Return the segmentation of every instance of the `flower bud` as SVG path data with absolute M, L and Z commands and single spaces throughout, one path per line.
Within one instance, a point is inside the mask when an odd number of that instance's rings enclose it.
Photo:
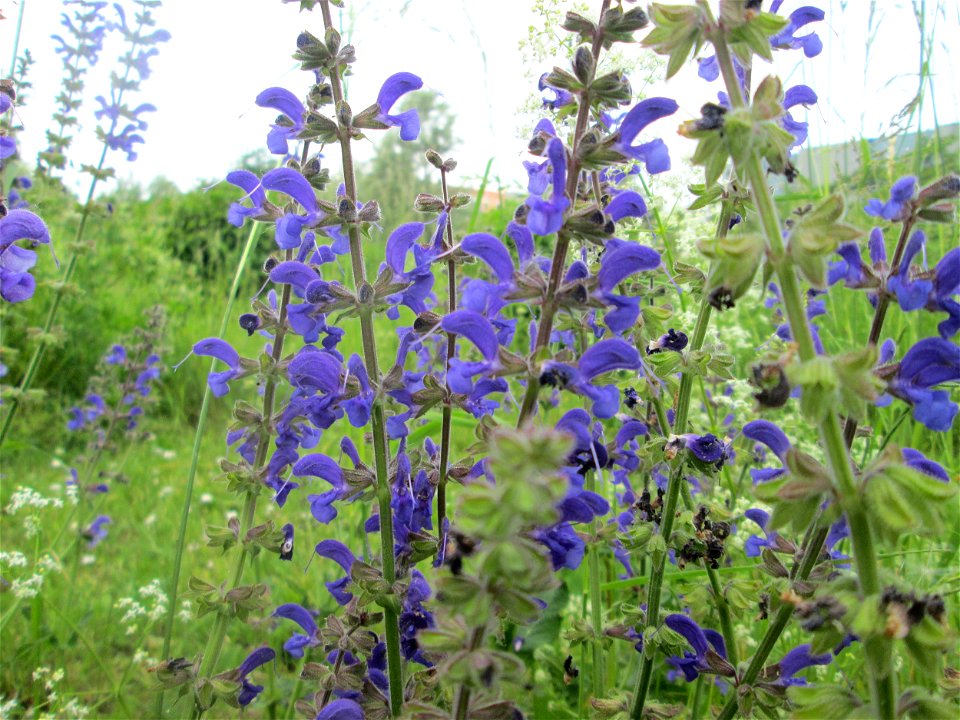
M 589 47 L 582 45 L 577 50 L 573 62 L 573 67 L 574 73 L 579 81 L 585 85 L 592 80 L 595 67 L 595 61 L 592 53 Z
M 960 176 L 955 174 L 946 176 L 923 189 L 919 192 L 918 201 L 921 206 L 931 205 L 937 201 L 957 198 L 960 193 Z
M 361 208 L 356 218 L 361 222 L 370 223 L 377 223 L 381 218 L 381 213 L 379 203 L 375 200 L 370 200 Z
M 417 195 L 414 204 L 414 209 L 421 212 L 441 212 L 444 208 L 444 202 L 442 198 L 428 193 L 421 193 Z
M 251 336 L 260 326 L 260 319 L 256 314 L 246 313 L 239 317 L 239 324 L 241 328 L 247 332 L 248 336 Z
M 344 197 L 339 200 L 337 211 L 337 215 L 346 222 L 355 222 L 358 218 L 358 213 L 354 201 L 349 198 Z
M 337 117 L 338 121 L 342 127 L 350 127 L 353 119 L 352 111 L 348 103 L 341 101 L 337 106 Z
M 457 166 L 457 161 L 452 158 L 448 158 L 442 163 L 441 169 L 443 172 L 448 173 L 452 172 Z
M 450 198 L 450 202 L 451 206 L 455 208 L 464 206 L 471 202 L 472 199 L 470 195 L 466 193 L 456 193 Z
M 428 149 L 425 153 L 426 160 L 433 166 L 438 169 L 442 169 L 443 161 L 442 156 L 434 150 Z
M 429 311 L 424 311 L 418 315 L 413 324 L 413 330 L 418 334 L 424 334 L 435 328 L 442 318 L 436 313 Z

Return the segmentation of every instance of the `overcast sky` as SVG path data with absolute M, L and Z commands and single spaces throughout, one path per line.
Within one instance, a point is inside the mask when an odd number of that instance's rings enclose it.
M 119 152 L 111 156 L 120 177 L 136 177 L 143 185 L 162 175 L 184 189 L 222 178 L 243 154 L 263 146 L 273 112 L 253 105 L 258 92 L 276 84 L 301 94 L 309 82 L 290 57 L 296 36 L 304 28 L 322 36 L 320 13 L 299 13 L 298 3 L 282 4 L 277 0 L 168 0 L 155 12 L 160 25 L 173 35 L 152 61 L 153 72 L 136 101 L 156 104 L 138 161 L 130 165 Z M 456 153 L 463 177 L 480 177 L 488 157 L 495 156 L 494 172 L 509 183 L 523 180 L 520 109 L 534 88 L 524 75 L 519 44 L 529 25 L 542 21 L 521 0 L 347 0 L 348 9 L 335 19 L 344 29 L 344 41 L 356 45 L 358 58 L 348 92 L 355 111 L 373 102 L 384 78 L 402 69 L 422 76 L 426 90 L 443 95 L 456 114 L 456 133 L 464 142 Z M 818 58 L 803 61 L 801 52 L 778 53 L 777 70 L 787 86 L 801 82 L 812 85 L 822 102 L 808 113 L 813 144 L 836 143 L 862 134 L 871 138 L 890 128 L 891 120 L 918 90 L 919 32 L 912 3 L 906 0 L 854 1 L 806 0 L 827 10 L 827 20 L 816 25 L 826 49 Z M 9 67 L 18 10 L 25 4 L 19 52 L 28 47 L 35 58 L 28 101 L 18 112 L 25 129 L 20 138 L 21 156 L 31 160 L 42 148 L 61 80 L 61 64 L 49 35 L 60 31 L 60 0 L 0 0 L 0 69 Z M 928 100 L 923 107 L 923 127 L 931 127 L 935 111 L 941 125 L 958 120 L 958 67 L 945 43 L 960 37 L 960 2 L 927 0 L 927 24 L 936 23 L 932 65 L 935 75 L 935 105 Z M 680 102 L 679 114 L 650 128 L 670 143 L 674 157 L 689 156 L 693 144 L 675 136 L 679 122 L 698 115 L 701 103 L 714 99 L 718 84 L 704 84 L 689 67 L 669 83 L 643 89 L 646 95 L 670 95 Z M 79 115 L 82 124 L 70 154 L 73 165 L 96 162 L 99 152 L 93 133 L 93 97 L 108 92 L 105 70 L 121 49 L 111 42 L 102 55 L 98 72 L 88 78 L 85 104 Z M 788 13 L 805 2 L 787 0 L 782 10 Z M 81 181 L 74 169 L 66 179 L 79 189 Z M 550 62 L 530 73 L 533 77 L 549 69 Z

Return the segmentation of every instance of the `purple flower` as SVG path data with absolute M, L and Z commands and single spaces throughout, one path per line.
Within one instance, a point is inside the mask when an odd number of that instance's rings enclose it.
M 295 658 L 302 658 L 304 654 L 304 648 L 314 647 L 320 644 L 318 637 L 318 627 L 312 613 L 301 606 L 293 603 L 289 603 L 280 606 L 273 612 L 273 616 L 292 620 L 303 629 L 305 634 L 295 633 L 284 643 L 283 648 L 291 656 Z
M 356 559 L 352 552 L 341 542 L 329 539 L 321 541 L 314 550 L 319 556 L 334 560 L 344 571 L 346 575 L 338 580 L 325 583 L 325 585 L 338 604 L 345 605 L 354 597 L 344 590 L 350 582 L 350 573 L 352 566 Z
M 808 123 L 795 120 L 788 110 L 797 105 L 807 106 L 816 104 L 818 100 L 816 93 L 809 87 L 805 85 L 799 85 L 789 88 L 784 94 L 783 107 L 786 112 L 781 119 L 781 124 L 785 130 L 795 137 L 794 142 L 790 145 L 791 149 L 800 146 L 806 141 L 808 134 Z
M 790 13 L 788 25 L 778 33 L 770 38 L 771 45 L 778 49 L 793 49 L 802 48 L 805 56 L 809 59 L 819 55 L 822 50 L 822 42 L 816 33 L 811 33 L 801 36 L 796 35 L 797 31 L 810 23 L 823 20 L 825 16 L 823 10 L 809 6 L 804 6 Z M 769 12 L 775 13 L 782 4 L 783 0 L 774 0 Z
M 889 290 L 895 293 L 900 307 L 907 312 L 919 309 L 925 305 L 933 288 L 933 284 L 929 279 L 911 278 L 910 266 L 914 257 L 923 250 L 926 238 L 923 231 L 917 230 L 909 239 L 897 272 L 889 278 L 887 285 Z
M 231 369 L 220 372 L 211 372 L 208 376 L 208 384 L 215 397 L 220 397 L 229 392 L 228 382 L 248 374 L 252 371 L 245 367 L 243 362 L 236 350 L 225 341 L 217 338 L 207 338 L 196 343 L 193 348 L 192 354 L 200 356 L 209 356 L 224 362 Z
M 290 362 L 287 369 L 289 379 L 292 384 L 299 389 L 311 393 L 319 392 L 331 395 L 339 395 L 341 388 L 341 378 L 343 370 L 340 360 L 333 354 L 308 345 L 301 349 L 298 353 Z
M 544 530 L 535 530 L 532 534 L 535 539 L 547 547 L 554 570 L 565 568 L 573 570 L 579 567 L 584 557 L 585 545 L 583 541 L 577 534 L 569 523 L 561 523 Z
M 254 670 L 274 659 L 276 655 L 275 651 L 268 647 L 260 647 L 253 651 L 232 674 L 242 685 L 237 697 L 238 704 L 242 707 L 249 704 L 263 691 L 264 687 L 254 685 L 247 680 L 247 676 Z
M 659 253 L 646 246 L 631 242 L 623 242 L 616 247 L 605 252 L 601 260 L 601 268 L 597 275 L 598 284 L 601 292 L 608 293 L 627 277 L 638 272 L 653 270 L 660 266 L 661 260 Z
M 747 423 L 742 430 L 742 434 L 749 439 L 762 444 L 771 449 L 783 464 L 791 444 L 782 430 L 772 422 L 765 420 L 756 420 Z M 786 469 L 782 468 L 772 469 L 751 469 L 750 473 L 754 484 L 772 480 L 785 473 Z
M 751 535 L 746 541 L 744 545 L 745 553 L 746 557 L 757 557 L 761 555 L 762 548 L 770 546 L 776 537 L 776 533 L 767 531 L 770 518 L 769 514 L 764 510 L 757 508 L 752 508 L 745 511 L 744 516 L 759 526 L 764 533 L 765 538 L 761 538 L 756 535 Z
M 546 81 L 550 73 L 544 73 L 539 79 L 538 88 L 541 93 L 544 93 L 542 103 L 545 108 L 555 111 L 574 102 L 574 98 L 572 94 L 565 90 L 551 86 Z M 554 93 L 551 99 L 546 93 Z
M 566 170 L 566 151 L 562 142 L 554 137 L 547 146 L 547 155 L 550 163 L 552 192 L 550 200 L 545 200 L 536 193 L 527 198 L 526 205 L 530 208 L 527 218 L 527 225 L 535 235 L 547 235 L 557 232 L 563 224 L 563 214 L 571 203 L 565 194 Z
M 461 242 L 461 249 L 465 252 L 481 259 L 494 273 L 502 284 L 509 283 L 513 277 L 514 267 L 510 254 L 503 242 L 496 237 L 488 233 L 475 233 L 465 237 Z
M 597 386 L 590 382 L 595 377 L 610 371 L 621 369 L 635 370 L 641 367 L 641 361 L 639 353 L 634 346 L 619 338 L 610 338 L 599 342 L 587 349 L 580 358 L 577 369 L 567 364 L 550 361 L 544 364 L 540 379 L 541 385 L 552 386 L 569 390 L 593 400 L 592 412 L 597 418 L 604 419 L 613 417 L 619 408 L 620 392 L 615 385 Z
M 337 509 L 332 505 L 335 501 L 343 499 L 348 496 L 349 492 L 345 486 L 343 471 L 336 462 L 324 454 L 317 453 L 304 456 L 297 461 L 293 467 L 293 476 L 298 477 L 312 476 L 320 478 L 330 483 L 332 489 L 325 493 L 308 495 L 312 515 L 318 522 L 326 524 L 337 517 Z
M 414 141 L 419 135 L 420 126 L 419 115 L 415 108 L 396 115 L 389 114 L 393 106 L 401 96 L 412 91 L 418 90 L 424 85 L 420 77 L 408 72 L 399 72 L 387 78 L 380 90 L 376 103 L 379 109 L 377 120 L 390 127 L 400 127 L 400 136 L 403 141 Z
M 720 468 L 730 456 L 728 445 L 711 433 L 703 435 L 688 434 L 682 435 L 686 448 L 699 460 Z
M 84 530 L 83 535 L 87 540 L 87 548 L 92 549 L 99 545 L 108 535 L 108 531 L 106 526 L 112 523 L 111 517 L 105 515 L 100 515 Z
M 960 303 L 953 299 L 955 295 L 960 294 L 960 248 L 953 248 L 944 255 L 935 267 L 932 285 L 925 307 L 932 312 L 948 312 L 948 317 L 939 323 L 938 330 L 941 337 L 946 340 L 960 332 Z
M 709 629 L 704 630 L 695 621 L 683 614 L 671 614 L 665 618 L 664 623 L 672 630 L 680 634 L 688 641 L 694 652 L 685 651 L 683 657 L 671 656 L 666 661 L 682 673 L 688 683 L 697 679 L 702 672 L 710 672 L 711 668 L 706 661 L 707 653 L 712 649 L 721 658 L 726 659 L 726 651 L 722 636 L 716 631 Z
M 938 337 L 920 340 L 905 354 L 887 388 L 891 394 L 913 405 L 913 418 L 930 429 L 944 432 L 950 428 L 958 411 L 958 404 L 951 402 L 948 391 L 932 389 L 938 385 L 960 381 L 960 347 Z
M 612 148 L 626 158 L 644 162 L 648 173 L 655 174 L 670 170 L 670 160 L 666 145 L 659 138 L 647 143 L 636 145 L 632 144 L 637 135 L 648 125 L 657 120 L 673 114 L 678 108 L 676 101 L 667 98 L 656 97 L 643 100 L 633 107 L 620 122 L 617 141 Z
M 655 354 L 664 351 L 680 352 L 688 345 L 688 337 L 684 333 L 676 331 L 671 327 L 668 332 L 649 344 L 646 350 L 647 354 Z
M 362 708 L 358 703 L 351 699 L 341 698 L 328 704 L 320 711 L 314 720 L 364 720 L 365 716 Z
M 795 678 L 794 674 L 814 665 L 826 665 L 830 663 L 833 657 L 831 653 L 827 653 L 820 655 L 810 655 L 811 644 L 803 644 L 787 653 L 778 663 L 779 675 L 776 684 L 782 686 L 799 686 L 806 685 L 807 681 L 802 678 Z
M 39 244 L 50 244 L 51 240 L 47 227 L 39 217 L 29 211 L 21 209 L 13 209 L 0 219 L 0 297 L 11 303 L 19 303 L 29 299 L 34 295 L 35 281 L 29 271 L 36 265 L 36 254 L 31 250 L 19 247 L 13 243 L 23 240 L 28 240 L 32 248 Z
M 926 457 L 919 451 L 912 448 L 905 447 L 901 449 L 902 456 L 906 465 L 922 473 L 947 483 L 950 481 L 949 475 L 943 467 L 938 463 Z
M 896 181 L 890 189 L 890 199 L 885 203 L 878 199 L 870 199 L 864 209 L 867 215 L 884 218 L 889 221 L 902 221 L 910 211 L 910 202 L 913 198 L 917 189 L 917 178 L 913 176 L 905 176 Z
M 272 154 L 285 155 L 289 152 L 288 142 L 295 139 L 304 126 L 303 119 L 306 109 L 300 100 L 292 93 L 284 88 L 272 87 L 261 92 L 256 98 L 255 102 L 257 106 L 278 110 L 282 114 L 272 126 L 267 138 L 267 146 Z
M 238 170 L 230 173 L 226 176 L 226 181 L 246 191 L 241 200 L 251 199 L 253 206 L 249 208 L 245 207 L 238 202 L 232 203 L 228 211 L 228 222 L 237 227 L 241 227 L 248 216 L 255 219 L 267 217 L 263 207 L 266 202 L 266 195 L 259 178 L 253 173 L 247 170 Z

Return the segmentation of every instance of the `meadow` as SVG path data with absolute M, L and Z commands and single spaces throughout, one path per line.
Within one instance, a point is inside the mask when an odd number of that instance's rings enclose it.
M 265 88 L 257 104 L 280 113 L 228 176 L 184 193 L 163 180 L 116 184 L 103 165 L 89 168 L 90 194 L 80 198 L 62 183 L 72 115 L 81 111 L 83 64 L 114 62 L 97 56 L 98 31 L 128 40 L 98 131 L 113 156 L 131 152 L 141 112 L 137 76 L 165 41 L 160 3 L 135 0 L 120 22 L 106 3 L 64 3 L 80 49 L 63 55 L 74 72 L 49 150 L 37 160 L 16 154 L 16 104 L 30 101 L 29 62 L 18 61 L 3 110 L 0 378 L 0 716 L 12 718 L 505 718 L 956 717 L 960 695 L 960 543 L 958 390 L 960 146 L 956 127 L 923 127 L 913 116 L 879 143 L 809 149 L 806 128 L 786 112 L 818 101 L 763 77 L 763 58 L 784 51 L 814 57 L 820 10 L 787 3 L 730 2 L 648 7 L 605 1 L 553 28 L 568 62 L 541 78 L 543 121 L 530 128 L 525 188 L 490 176 L 464 181 L 456 173 L 457 110 L 420 92 L 421 79 L 390 66 L 378 99 L 342 97 L 355 50 L 333 27 L 340 2 L 299 2 L 309 33 L 290 39 L 290 52 L 315 81 L 308 98 Z M 705 101 L 700 117 L 681 118 L 672 99 L 637 96 L 606 51 L 641 43 L 661 76 L 699 58 Z M 679 126 L 690 152 L 670 159 L 658 139 Z M 350 148 L 361 135 L 377 137 L 374 154 L 354 166 Z M 939 90 L 921 52 L 920 104 Z

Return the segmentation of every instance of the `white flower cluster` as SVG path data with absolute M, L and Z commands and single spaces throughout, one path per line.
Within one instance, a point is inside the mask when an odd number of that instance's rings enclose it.
M 37 573 L 27 578 L 20 578 L 12 580 L 10 588 L 15 597 L 19 599 L 27 599 L 32 598 L 38 595 L 45 579 L 43 573 Z
M 27 558 L 23 553 L 16 551 L 8 552 L 0 551 L 0 564 L 5 565 L 11 568 L 23 567 L 27 567 Z
M 58 684 L 64 679 L 65 674 L 63 669 L 52 670 L 46 667 L 40 667 L 33 672 L 32 677 L 35 682 L 42 682 L 46 693 L 45 711 L 37 716 L 37 720 L 58 720 L 62 718 L 68 718 L 82 720 L 90 715 L 91 710 L 80 703 L 75 697 L 61 704 L 59 695 L 57 691 Z M 4 704 L 0 709 L 0 717 L 7 717 L 5 713 L 8 704 Z M 16 701 L 9 701 L 10 712 L 16 707 Z
M 126 634 L 133 635 L 138 629 L 138 618 L 145 617 L 151 622 L 156 622 L 163 618 L 167 610 L 168 602 L 167 596 L 160 587 L 160 580 L 154 579 L 147 585 L 138 589 L 139 598 L 121 598 L 114 606 L 125 611 L 120 622 L 126 626 Z
M 11 496 L 6 509 L 6 513 L 14 514 L 24 507 L 30 507 L 38 509 L 43 509 L 51 506 L 57 508 L 62 508 L 63 504 L 62 500 L 58 498 L 46 498 L 32 488 L 20 486 L 19 485 Z

